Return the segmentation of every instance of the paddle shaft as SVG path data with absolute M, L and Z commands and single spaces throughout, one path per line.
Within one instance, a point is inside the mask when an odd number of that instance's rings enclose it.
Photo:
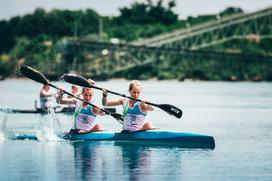
M 129 98 L 129 99 L 141 102 L 143 100 L 135 98 L 128 96 L 124 94 L 122 94 L 108 90 L 106 90 L 107 92 L 113 94 L 124 97 L 125 98 Z M 156 107 L 160 107 L 158 106 L 160 105 L 152 103 L 145 101 L 145 103 Z M 93 85 L 90 85 L 90 87 L 100 90 L 104 91 L 102 90 L 105 90 L 101 88 Z
M 171 115 L 174 115 L 175 117 L 180 118 L 182 115 L 182 111 L 178 108 L 172 105 L 166 104 L 157 104 L 145 101 L 143 101 L 147 104 L 157 107 Z M 108 90 L 106 90 L 109 94 L 110 93 L 120 96 L 125 97 L 123 98 L 128 98 L 132 100 L 142 102 L 142 100 L 140 99 L 135 98 L 128 96 L 124 94 L 122 94 Z M 90 85 L 88 86 L 96 89 L 101 90 L 103 91 L 104 89 L 101 88 L 93 85 L 92 84 L 88 84 Z
M 182 110 L 178 108 L 175 106 L 168 104 L 157 104 L 145 101 L 122 94 L 108 90 L 105 90 L 109 93 L 113 94 L 126 98 L 136 101 L 142 102 L 146 102 L 145 103 L 159 108 L 171 115 L 173 115 L 178 118 L 180 118 L 182 115 Z M 92 84 L 85 78 L 79 75 L 73 74 L 65 74 L 63 77 L 64 80 L 69 83 L 78 85 L 84 87 L 89 87 L 100 90 L 104 91 L 104 89 L 96 86 Z

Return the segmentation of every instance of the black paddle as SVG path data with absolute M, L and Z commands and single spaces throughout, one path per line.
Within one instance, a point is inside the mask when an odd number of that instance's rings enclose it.
M 62 76 L 65 81 L 72 84 L 78 85 L 84 87 L 89 87 L 94 88 L 99 90 L 103 90 L 103 89 L 92 84 L 85 78 L 83 76 L 75 74 L 64 74 L 66 75 Z M 182 114 L 182 110 L 181 110 L 175 106 L 168 104 L 156 104 L 148 102 L 146 102 L 144 103 L 149 104 L 151 105 L 159 108 L 163 110 L 168 113 L 168 114 L 173 115 L 178 118 L 181 118 Z M 138 101 L 142 101 L 142 100 L 131 97 L 128 96 L 124 94 L 120 94 L 112 91 L 107 90 L 107 92 L 117 95 L 134 100 Z
M 24 76 L 29 78 L 35 81 L 40 83 L 49 85 L 49 86 L 53 87 L 58 90 L 61 90 L 58 87 L 50 83 L 42 73 L 28 66 L 23 65 L 21 66 L 20 67 L 20 71 Z M 104 109 L 100 108 L 100 110 L 101 110 L 107 114 L 108 114 L 115 118 L 119 123 L 124 124 L 122 123 L 123 119 L 123 116 L 120 114 L 116 113 L 112 113 Z M 97 106 L 82 99 L 64 90 L 63 91 L 63 92 L 70 96 L 71 96 L 94 107 L 96 108 Z

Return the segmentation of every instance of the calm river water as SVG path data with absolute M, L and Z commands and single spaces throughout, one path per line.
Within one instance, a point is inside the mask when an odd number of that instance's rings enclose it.
M 72 116 L 60 114 L 43 116 L 32 114 L 12 114 L 0 113 L 0 180 L 143 180 L 248 180 L 272 180 L 272 83 L 261 82 L 257 83 L 247 82 L 198 82 L 158 81 L 142 81 L 143 87 L 142 98 L 154 103 L 166 103 L 175 105 L 183 110 L 183 117 L 179 119 L 172 117 L 158 108 L 148 115 L 147 119 L 152 121 L 155 126 L 160 129 L 211 135 L 215 138 L 216 146 L 215 150 L 199 149 L 187 149 L 175 147 L 127 145 L 110 142 L 70 142 L 59 139 L 54 133 L 64 132 L 69 130 L 73 125 Z M 9 108 L 32 109 L 42 85 L 30 80 L 6 80 L 0 82 L 0 108 Z M 113 91 L 127 94 L 129 81 L 121 80 L 112 80 L 105 82 L 97 82 L 96 86 L 105 87 Z M 38 133 L 44 136 L 38 141 L 29 141 L 10 140 L 5 137 L 11 133 Z M 110 116 L 98 117 L 98 122 L 102 123 L 106 130 L 120 131 L 121 125 Z M 95 90 L 95 102 L 101 105 L 101 92 Z M 70 90 L 70 85 L 64 82 L 53 82 L 58 86 Z M 113 99 L 117 96 L 108 95 Z

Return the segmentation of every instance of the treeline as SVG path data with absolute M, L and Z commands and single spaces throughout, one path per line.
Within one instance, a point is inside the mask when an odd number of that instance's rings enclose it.
M 47 71 L 50 70 L 58 71 L 56 68 L 52 69 L 51 67 L 60 67 L 64 62 L 62 54 L 62 43 L 63 38 L 69 38 L 73 37 L 82 38 L 89 38 L 93 40 L 106 41 L 112 38 L 118 38 L 124 41 L 134 40 L 140 37 L 152 36 L 163 31 L 170 31 L 178 22 L 178 16 L 171 11 L 175 5 L 174 1 L 170 1 L 168 7 L 164 7 L 161 0 L 155 4 L 151 1 L 147 1 L 142 3 L 135 3 L 128 7 L 120 8 L 120 16 L 114 17 L 103 17 L 93 10 L 89 9 L 82 11 L 58 10 L 56 9 L 48 12 L 40 8 L 35 10 L 34 13 L 21 16 L 14 17 L 9 20 L 0 20 L 0 77 L 13 76 L 17 65 L 23 63 L 34 66 L 38 68 L 43 68 Z M 103 22 L 103 31 L 99 30 L 100 23 Z
M 168 32 L 180 28 L 185 27 L 188 23 L 192 25 L 216 19 L 218 15 L 204 15 L 196 17 L 189 17 L 185 20 L 180 20 L 178 16 L 173 10 L 176 5 L 174 0 L 169 1 L 165 4 L 163 0 L 156 1 L 156 4 L 151 0 L 147 0 L 144 2 L 136 2 L 127 7 L 120 8 L 120 15 L 113 17 L 102 16 L 91 9 L 77 11 L 65 10 L 53 10 L 48 12 L 41 8 L 37 9 L 31 14 L 13 17 L 9 20 L 0 20 L 0 77 L 14 76 L 16 73 L 15 69 L 21 64 L 28 64 L 47 72 L 53 71 L 61 74 L 63 70 L 63 65 L 67 66 L 63 56 L 64 48 L 62 45 L 66 43 L 63 38 L 84 38 L 99 41 L 108 41 L 112 38 L 117 38 L 124 42 L 132 41 L 141 38 L 150 37 L 164 32 Z M 231 7 L 218 14 L 222 17 L 237 13 L 243 13 L 242 9 Z

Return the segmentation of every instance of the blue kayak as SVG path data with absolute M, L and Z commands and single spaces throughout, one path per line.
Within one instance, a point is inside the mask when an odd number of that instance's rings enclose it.
M 97 141 L 106 141 L 127 142 L 133 142 L 142 143 L 150 145 L 170 145 L 182 147 L 187 148 L 204 148 L 215 149 L 215 142 L 212 136 L 190 133 L 176 132 L 170 131 L 148 130 L 149 131 L 127 132 L 126 133 L 120 132 L 116 133 L 112 132 L 103 132 L 81 133 L 68 133 L 61 137 L 64 139 L 71 140 Z M 21 135 L 16 135 L 16 139 L 38 139 L 35 134 L 19 134 Z

